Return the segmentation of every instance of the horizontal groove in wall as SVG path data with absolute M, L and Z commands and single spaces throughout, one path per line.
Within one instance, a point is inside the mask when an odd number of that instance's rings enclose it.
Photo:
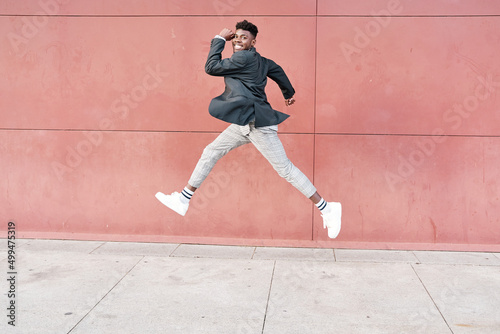
M 283 15 L 272 14 L 260 15 L 256 14 L 252 15 L 245 14 L 233 15 L 220 15 L 214 14 L 210 15 L 196 14 L 183 15 L 179 14 L 146 14 L 142 15 L 132 14 L 115 15 L 97 14 L 55 14 L 51 15 L 31 14 L 0 14 L 0 17 L 51 17 L 84 18 L 150 18 L 173 17 L 182 17 L 186 18 L 193 17 L 211 17 L 218 18 L 225 17 L 229 18 L 234 17 L 240 17 L 244 16 L 249 17 L 292 17 L 296 18 L 303 17 L 317 17 L 340 18 L 361 18 L 384 17 L 388 15 L 360 15 L 338 14 L 334 14 L 330 15 L 326 14 L 295 15 L 291 14 Z M 397 18 L 475 18 L 500 17 L 500 13 L 498 14 L 463 14 L 449 15 L 439 14 L 433 15 L 429 14 L 423 15 L 390 15 L 390 17 Z
M 393 133 L 394 134 L 386 133 L 344 133 L 338 132 L 334 133 L 322 132 L 295 132 L 279 131 L 279 134 L 284 134 L 288 135 L 292 134 L 303 135 L 314 135 L 337 136 L 383 136 L 406 137 L 455 137 L 464 138 L 468 137 L 473 138 L 500 138 L 500 135 L 484 135 L 462 134 L 435 135 L 429 134 L 415 134 Z M 135 130 L 109 130 L 87 129 L 27 129 L 5 128 L 0 128 L 0 131 L 41 131 L 64 132 L 96 132 L 111 133 L 115 132 L 130 133 L 181 133 L 204 134 L 220 134 L 222 131 L 211 131 L 193 130 L 189 131 L 179 130 Z

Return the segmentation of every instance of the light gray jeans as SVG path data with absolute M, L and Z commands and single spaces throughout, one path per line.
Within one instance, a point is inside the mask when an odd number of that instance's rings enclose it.
M 270 163 L 280 176 L 284 178 L 309 199 L 317 190 L 311 182 L 288 158 L 281 142 L 277 134 L 277 125 L 272 126 L 255 128 L 254 123 L 252 122 L 247 125 L 243 126 L 232 124 L 225 130 L 211 143 L 205 148 L 194 170 L 188 183 L 195 188 L 199 188 L 219 159 L 235 148 L 245 144 L 252 143 L 257 149 Z

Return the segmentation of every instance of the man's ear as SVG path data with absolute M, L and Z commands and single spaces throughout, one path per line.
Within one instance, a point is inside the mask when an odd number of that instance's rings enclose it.
M 253 39 L 251 43 L 252 48 L 254 45 L 255 47 L 256 41 L 257 43 L 256 39 Z

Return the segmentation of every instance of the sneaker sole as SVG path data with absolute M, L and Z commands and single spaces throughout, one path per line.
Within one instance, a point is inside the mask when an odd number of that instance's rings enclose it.
M 155 196 L 162 204 L 166 206 L 173 211 L 182 216 L 185 216 L 186 212 L 181 212 L 171 206 L 171 204 L 169 203 L 167 195 L 166 195 L 161 192 L 159 192 L 155 194 Z
M 334 230 L 332 230 L 329 228 L 327 228 L 329 238 L 334 239 L 339 235 L 341 228 L 342 207 L 341 203 L 338 203 L 339 218 L 338 229 Z

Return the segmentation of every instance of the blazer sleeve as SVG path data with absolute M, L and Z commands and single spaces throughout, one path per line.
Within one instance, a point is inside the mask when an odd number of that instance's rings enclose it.
M 273 61 L 267 58 L 269 67 L 267 76 L 277 83 L 282 92 L 285 99 L 288 99 L 294 96 L 295 91 L 292 85 L 281 66 L 278 65 Z
M 215 76 L 221 76 L 232 75 L 240 73 L 244 67 L 247 61 L 247 56 L 246 58 L 245 52 L 236 52 L 230 57 L 232 58 L 222 59 L 222 52 L 226 42 L 218 38 L 214 38 L 211 43 L 210 51 L 205 65 L 205 72 L 210 75 Z

